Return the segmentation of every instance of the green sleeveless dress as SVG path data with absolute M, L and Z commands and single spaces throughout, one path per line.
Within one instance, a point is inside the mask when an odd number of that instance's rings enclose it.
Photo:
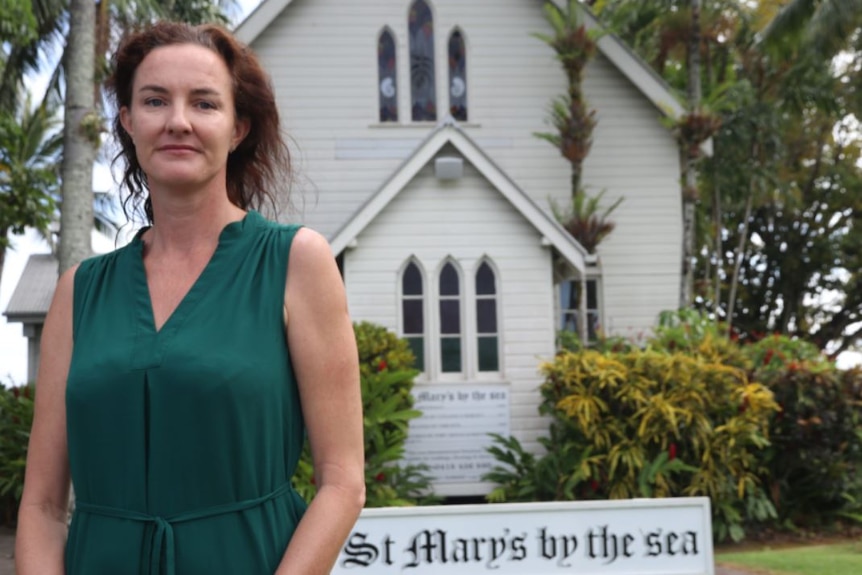
M 274 224 L 252 211 L 240 221 L 229 224 L 222 232 L 214 255 L 181 303 L 159 331 L 155 330 L 142 256 L 140 233 L 130 244 L 114 252 L 84 261 L 74 276 L 74 346 L 66 392 L 68 448 L 76 504 L 65 552 L 67 575 L 273 575 L 306 505 L 289 485 L 304 441 L 304 425 L 283 324 L 283 298 L 290 245 L 298 227 Z

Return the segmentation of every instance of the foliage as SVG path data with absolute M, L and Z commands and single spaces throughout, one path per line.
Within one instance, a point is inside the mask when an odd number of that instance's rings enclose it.
M 59 159 L 61 140 L 55 111 L 46 101 L 36 107 L 27 95 L 20 93 L 16 109 L 11 111 L 0 110 L 0 253 L 9 247 L 8 232 L 22 233 L 25 227 L 33 227 L 45 234 L 55 213 L 58 184 L 57 164 Z
M 615 225 L 609 218 L 610 214 L 619 206 L 624 198 L 619 198 L 608 207 L 601 212 L 599 206 L 605 191 L 590 197 L 582 190 L 571 197 L 571 204 L 564 208 L 552 200 L 551 205 L 552 211 L 555 217 L 563 226 L 584 248 L 589 253 L 594 254 L 599 243 L 613 231 Z
M 382 327 L 368 322 L 354 323 L 360 364 L 360 380 L 362 396 L 365 457 L 366 507 L 401 506 L 433 502 L 430 487 L 430 479 L 424 466 L 398 463 L 403 459 L 409 421 L 419 416 L 420 412 L 414 410 L 411 392 L 416 371 L 412 367 L 415 360 L 408 343 Z M 308 501 L 312 498 L 316 490 L 310 451 L 306 445 L 294 479 L 294 484 L 300 494 Z
M 12 386 L 8 387 L 0 382 L 0 525 L 14 525 L 23 489 L 25 464 L 31 426 L 33 418 L 33 388 L 29 386 L 19 387 Z
M 550 112 L 550 122 L 556 131 L 547 133 L 534 133 L 537 137 L 552 144 L 571 165 L 571 191 L 569 203 L 564 208 L 552 201 L 551 208 L 556 218 L 579 243 L 590 253 L 595 253 L 597 245 L 613 230 L 614 224 L 607 218 L 623 200 L 618 199 L 601 213 L 598 206 L 604 192 L 589 198 L 581 185 L 583 163 L 592 147 L 592 134 L 596 125 L 595 110 L 589 109 L 582 87 L 585 68 L 596 54 L 601 33 L 595 30 L 588 30 L 582 19 L 581 13 L 584 9 L 577 0 L 569 0 L 565 10 L 549 0 L 544 3 L 545 15 L 553 30 L 553 35 L 534 34 L 553 49 L 567 79 L 567 92 L 552 102 Z
M 0 110 L 9 111 L 14 109 L 16 99 L 25 75 L 38 72 L 45 56 L 45 45 L 62 41 L 62 31 L 66 21 L 65 12 L 68 4 L 67 0 L 1 0 L 4 28 L 0 36 L 4 49 L 0 58 L 2 73 L 0 77 Z
M 701 145 L 715 135 L 721 125 L 721 117 L 702 108 L 701 109 L 688 112 L 680 117 L 675 124 L 674 130 L 682 150 L 689 158 L 696 159 L 701 156 Z
M 0 23 L 0 42 L 4 43 L 9 42 L 14 44 L 21 43 L 25 43 L 35 38 L 36 18 L 34 17 L 32 4 L 30 1 L 16 0 L 0 0 L 0 12 L 4 16 Z
M 691 309 L 681 309 L 683 310 L 662 312 L 659 317 L 659 324 L 648 344 L 649 348 L 671 352 L 683 352 L 697 356 L 714 363 L 718 363 L 747 371 L 750 367 L 750 360 L 735 343 L 733 338 L 727 338 L 722 325 L 715 322 L 702 312 Z
M 721 218 L 728 243 L 739 246 L 732 261 L 716 260 L 716 270 L 730 277 L 732 265 L 738 265 L 739 291 L 731 322 L 743 340 L 756 340 L 759 333 L 776 331 L 810 339 L 820 347 L 837 351 L 852 346 L 862 313 L 862 295 L 857 294 L 860 235 L 858 207 L 860 200 L 859 143 L 835 128 L 836 120 L 847 113 L 843 85 L 825 72 L 797 66 L 757 90 L 781 90 L 781 103 L 754 100 L 727 121 L 716 137 L 717 155 L 709 161 L 713 187 L 729 190 L 751 187 L 751 210 L 742 205 L 726 204 Z M 812 101 L 813 96 L 828 98 L 829 102 Z M 740 218 L 747 218 L 748 228 L 739 226 Z M 840 108 L 830 112 L 825 106 Z
M 764 460 L 767 466 L 765 480 L 769 482 L 769 494 L 782 520 L 795 525 L 808 525 L 834 521 L 837 515 L 852 509 L 852 504 L 861 494 L 858 478 L 862 473 L 862 371 L 857 369 L 845 371 L 838 370 L 810 343 L 775 334 L 745 348 L 755 367 L 754 376 L 771 389 L 780 408 L 770 425 L 771 445 Z
M 663 351 L 660 347 L 606 354 L 591 350 L 558 353 L 554 361 L 543 365 L 542 403 L 539 412 L 551 417 L 549 436 L 540 440 L 547 453 L 538 458 L 525 451 L 516 440 L 498 437 L 491 451 L 500 463 L 485 478 L 499 484 L 488 497 L 493 501 L 558 500 L 705 495 L 714 501 L 715 534 L 720 538 L 741 539 L 745 520 L 766 520 L 773 512 L 758 477 L 758 452 L 767 446 L 768 417 L 777 407 L 770 392 L 760 384 L 748 382 L 745 370 L 708 359 L 719 356 L 704 340 L 694 353 Z
M 551 1 L 544 2 L 544 9 L 547 21 L 551 24 L 554 32 L 552 36 L 540 34 L 535 35 L 553 49 L 567 77 L 567 93 L 554 101 L 551 110 L 551 123 L 556 129 L 556 133 L 535 134 L 540 138 L 552 143 L 571 164 L 573 173 L 573 194 L 580 189 L 580 173 L 582 164 L 590 150 L 592 132 L 595 126 L 595 110 L 588 110 L 582 88 L 584 70 L 597 51 L 598 33 L 588 30 L 581 19 L 581 9 L 577 0 L 569 0 L 567 8 L 563 10 Z
M 551 416 L 548 436 L 539 439 L 543 454 L 524 449 L 515 438 L 496 437 L 491 451 L 499 463 L 485 478 L 498 485 L 489 498 L 493 501 L 558 500 L 644 496 L 653 497 L 702 494 L 711 497 L 716 538 L 740 540 L 749 526 L 774 528 L 830 526 L 848 520 L 862 523 L 862 369 L 840 370 L 814 343 L 780 334 L 760 335 L 757 342 L 742 344 L 734 334 L 728 337 L 724 326 L 695 309 L 661 313 L 659 325 L 643 350 L 613 339 L 596 343 L 594 349 L 585 348 L 575 339 L 560 333 L 558 354 L 553 362 L 544 365 L 541 413 Z
M 862 0 L 788 0 L 763 32 L 766 47 L 777 51 L 788 50 L 791 44 L 804 45 L 827 60 L 845 48 L 852 36 L 862 25 Z
M 702 118 L 691 132 L 713 133 L 713 156 L 700 159 L 697 187 L 701 200 L 697 205 L 695 291 L 695 304 L 732 327 L 742 341 L 756 341 L 756 333 L 780 332 L 809 340 L 832 354 L 852 347 L 862 333 L 862 254 L 860 147 L 860 135 L 853 118 L 862 117 L 862 94 L 858 80 L 862 67 L 862 12 L 859 0 L 762 0 L 756 3 L 739 0 L 713 0 L 701 4 L 700 54 L 704 106 L 714 118 Z M 682 93 L 688 82 L 686 39 L 691 36 L 689 0 L 598 0 L 592 9 L 673 87 Z M 840 50 L 841 60 L 829 62 Z
M 407 342 L 400 339 L 393 333 L 378 325 L 365 321 L 354 324 L 354 329 L 359 356 L 360 372 L 362 376 L 368 376 L 386 370 L 409 370 L 413 368 L 415 358 Z M 412 402 L 408 391 L 412 388 L 412 381 L 405 381 L 397 390 L 404 398 L 404 408 L 412 408 Z
M 597 339 L 588 343 L 587 348 L 602 352 L 620 352 L 631 351 L 637 347 L 628 339 L 618 336 L 606 336 L 601 334 Z M 557 333 L 556 342 L 557 350 L 566 351 L 579 351 L 584 349 L 584 345 L 581 338 L 576 331 L 569 330 L 562 330 Z

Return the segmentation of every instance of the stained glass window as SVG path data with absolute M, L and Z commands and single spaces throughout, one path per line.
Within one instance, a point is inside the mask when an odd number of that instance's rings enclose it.
M 420 270 L 415 262 L 410 262 L 404 269 L 401 281 L 402 303 L 401 309 L 402 313 L 402 334 L 409 344 L 416 358 L 415 367 L 421 371 L 425 369 L 424 354 L 424 301 L 423 278 Z
M 423 0 L 416 0 L 412 5 L 409 12 L 410 78 L 411 76 L 411 112 L 413 121 L 435 121 L 437 117 L 435 74 L 433 18 L 428 4 Z
M 497 297 L 496 280 L 494 272 L 490 265 L 485 260 L 479 267 L 476 273 L 476 307 L 477 329 L 478 369 L 481 372 L 490 371 L 499 371 L 499 337 L 497 317 Z
M 398 116 L 397 96 L 396 53 L 394 38 L 388 29 L 384 29 L 378 39 L 378 62 L 379 118 L 381 122 L 397 122 Z
M 465 42 L 462 33 L 458 30 L 454 30 L 450 36 L 448 46 L 449 90 L 450 113 L 454 119 L 461 121 L 467 121 L 467 90 Z
M 462 339 L 461 316 L 460 279 L 457 269 L 452 263 L 446 263 L 441 271 L 439 279 L 440 348 L 441 352 L 441 371 L 445 373 L 462 372 Z

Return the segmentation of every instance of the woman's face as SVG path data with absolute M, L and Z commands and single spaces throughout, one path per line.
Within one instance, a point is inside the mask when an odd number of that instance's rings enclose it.
M 121 123 L 134 142 L 138 160 L 151 190 L 170 189 L 187 192 L 215 185 L 225 187 L 227 158 L 229 153 L 248 133 L 248 123 L 235 117 L 232 81 L 226 65 L 218 54 L 204 47 L 192 44 L 179 44 L 154 49 L 145 57 L 136 70 L 133 82 L 131 104 L 119 110 Z

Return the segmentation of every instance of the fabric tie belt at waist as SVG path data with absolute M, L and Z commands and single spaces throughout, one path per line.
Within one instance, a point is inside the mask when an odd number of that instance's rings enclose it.
M 172 515 L 166 517 L 154 516 L 139 512 L 111 507 L 96 505 L 76 500 L 75 511 L 114 518 L 131 520 L 151 524 L 156 527 L 151 542 L 150 553 L 143 556 L 142 574 L 159 575 L 163 555 L 166 567 L 165 575 L 176 575 L 175 562 L 175 546 L 173 528 L 174 524 L 207 518 L 250 509 L 285 494 L 292 489 L 290 481 L 268 494 L 258 498 L 240 501 Z

